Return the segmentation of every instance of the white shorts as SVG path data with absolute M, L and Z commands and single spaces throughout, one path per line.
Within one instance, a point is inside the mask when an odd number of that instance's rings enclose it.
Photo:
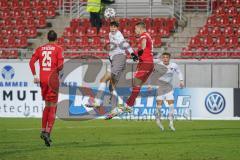
M 157 100 L 174 100 L 174 94 L 173 96 L 174 91 L 173 90 L 163 95 L 158 95 L 156 99 Z

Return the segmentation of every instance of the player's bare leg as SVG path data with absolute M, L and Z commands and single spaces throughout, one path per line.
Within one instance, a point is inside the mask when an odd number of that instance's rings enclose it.
M 169 105 L 169 118 L 168 116 L 169 120 L 169 128 L 173 131 L 175 131 L 176 130 L 174 126 L 173 119 L 174 121 L 174 100 L 167 100 L 167 101 Z
M 162 117 L 161 113 L 162 103 L 164 101 L 160 100 L 157 100 L 156 115 L 155 114 L 156 118 L 156 122 L 159 127 L 163 132 L 164 130 L 164 128 L 161 122 L 161 115 Z

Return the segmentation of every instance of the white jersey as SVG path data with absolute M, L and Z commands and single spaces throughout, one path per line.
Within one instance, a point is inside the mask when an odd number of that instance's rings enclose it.
M 169 65 L 162 64 L 164 63 L 162 61 L 159 63 L 167 68 L 167 71 L 163 76 L 159 77 L 159 80 L 167 82 L 170 84 L 172 84 L 174 74 L 176 73 L 177 74 L 180 81 L 183 81 L 183 76 L 181 71 L 176 63 L 170 62 Z
M 110 46 L 110 50 L 109 55 L 111 60 L 113 56 L 119 54 L 125 54 L 125 50 L 127 49 L 131 54 L 133 52 L 132 48 L 130 46 L 124 38 L 121 32 L 119 31 L 115 31 L 117 32 L 113 34 L 111 31 L 109 34 Z

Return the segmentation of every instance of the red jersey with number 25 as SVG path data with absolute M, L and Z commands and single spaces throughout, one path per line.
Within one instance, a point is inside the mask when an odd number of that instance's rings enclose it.
M 140 35 L 139 44 L 139 48 L 141 48 L 142 40 L 145 39 L 146 39 L 146 46 L 142 55 L 139 57 L 140 61 L 146 62 L 145 61 L 149 62 L 153 62 L 153 56 L 152 52 L 153 46 L 153 42 L 151 36 L 146 32 L 145 32 Z
M 56 44 L 52 43 L 48 43 L 36 49 L 35 53 L 33 54 L 29 64 L 30 64 L 30 67 L 33 74 L 34 76 L 36 73 L 34 63 L 38 60 L 39 60 L 40 72 L 40 80 L 43 81 L 48 81 L 49 76 L 53 73 L 58 73 L 63 67 L 63 55 L 62 57 L 63 50 L 61 47 Z

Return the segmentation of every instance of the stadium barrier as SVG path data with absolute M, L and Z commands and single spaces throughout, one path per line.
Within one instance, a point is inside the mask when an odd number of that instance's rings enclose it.
M 40 117 L 44 106 L 41 96 L 40 88 L 33 83 L 33 79 L 28 64 L 29 60 L 2 60 L 0 63 L 0 69 L 1 73 L 0 78 L 0 117 Z M 196 88 L 197 84 L 194 88 L 187 88 L 183 89 L 175 88 L 175 117 L 179 119 L 238 119 L 235 117 L 239 117 L 239 89 L 227 88 Z M 88 76 L 87 69 L 90 66 L 85 66 L 90 62 L 83 61 L 84 65 L 79 67 L 79 61 L 73 61 L 71 69 L 71 73 L 67 76 L 61 84 L 61 87 L 73 87 L 82 86 L 89 87 L 90 90 L 97 89 L 99 80 L 107 69 L 108 64 L 105 60 L 102 65 L 94 63 L 94 68 L 100 67 L 100 70 L 96 69 L 96 74 L 92 71 Z M 123 114 L 118 118 L 129 120 L 133 119 L 138 120 L 149 120 L 154 119 L 156 106 L 156 96 L 154 88 L 149 95 L 142 96 L 137 99 L 132 114 Z M 79 94 L 70 94 L 70 89 L 68 93 L 60 93 L 59 100 L 60 102 L 66 100 L 74 103 L 69 103 L 66 107 L 67 110 L 63 110 L 59 109 L 60 111 L 64 111 L 64 116 L 72 116 L 81 120 L 82 113 L 89 113 L 92 109 L 83 107 L 83 104 L 89 103 L 89 97 Z M 131 84 L 127 84 L 128 81 L 120 80 L 118 91 L 120 96 L 128 96 L 130 93 Z M 132 73 L 135 69 L 134 65 L 130 64 L 123 75 L 128 80 L 132 78 Z M 165 118 L 168 114 L 168 108 L 166 102 L 161 110 Z M 148 94 L 148 90 L 145 85 L 141 91 Z M 101 118 L 104 114 L 95 114 L 94 118 Z M 88 85 L 83 82 L 86 78 L 91 81 Z M 60 75 L 61 78 L 67 71 L 64 70 Z M 104 98 L 107 102 L 108 95 Z M 222 62 L 218 64 L 227 65 Z M 184 70 L 185 75 L 187 70 Z M 232 60 L 231 63 L 233 65 Z

